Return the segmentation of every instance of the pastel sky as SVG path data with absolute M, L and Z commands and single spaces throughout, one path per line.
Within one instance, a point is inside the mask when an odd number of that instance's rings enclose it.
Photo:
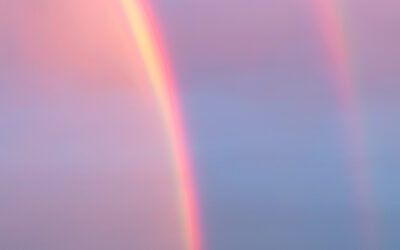
M 129 250 L 182 250 L 176 187 L 161 119 L 133 38 L 118 1 L 98 0 L 0 0 L 0 222 L 0 249 L 63 250 Z M 342 132 L 341 111 L 332 83 L 331 67 L 312 0 L 151 0 L 151 4 L 169 53 L 169 59 L 176 77 L 197 184 L 205 250 L 277 249 L 292 250 L 360 250 L 358 210 L 347 159 L 346 139 Z M 400 72 L 398 68 L 400 64 L 400 2 L 395 0 L 349 0 L 341 2 L 338 12 L 341 16 L 362 120 L 361 126 L 371 179 L 371 196 L 376 210 L 379 250 L 396 250 L 400 249 L 400 201 L 398 197 L 400 170 Z

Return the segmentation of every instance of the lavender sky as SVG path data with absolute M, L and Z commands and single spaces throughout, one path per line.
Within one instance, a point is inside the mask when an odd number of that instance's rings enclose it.
M 118 2 L 105 0 L 73 0 L 65 1 L 43 0 L 0 0 L 0 249 L 15 250 L 109 250 L 180 250 L 182 238 L 179 231 L 179 211 L 176 188 L 161 119 L 146 78 L 144 69 Z M 169 52 L 177 82 L 194 162 L 205 245 L 208 250 L 278 249 L 291 250 L 360 250 L 358 212 L 350 176 L 344 136 L 341 127 L 341 112 L 332 83 L 330 66 L 312 6 L 309 0 L 151 0 Z M 373 200 L 377 211 L 379 250 L 396 250 L 400 248 L 400 201 L 398 197 L 400 170 L 400 74 L 398 68 L 400 64 L 400 2 L 393 0 L 347 0 L 339 12 L 343 15 L 356 92 L 360 101 Z

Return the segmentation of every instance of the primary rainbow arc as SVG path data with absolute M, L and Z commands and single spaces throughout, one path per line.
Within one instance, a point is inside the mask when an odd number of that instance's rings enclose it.
M 155 97 L 158 102 L 163 118 L 171 148 L 171 155 L 176 171 L 179 189 L 180 205 L 182 212 L 182 225 L 185 241 L 185 250 L 201 250 L 200 228 L 191 166 L 185 138 L 185 134 L 180 110 L 173 79 L 163 47 L 163 43 L 158 34 L 155 20 L 143 0 L 120 0 L 128 20 L 148 75 Z M 336 90 L 343 116 L 344 131 L 347 137 L 348 155 L 350 160 L 353 184 L 357 194 L 358 204 L 363 212 L 361 220 L 362 236 L 365 249 L 378 249 L 376 239 L 376 221 L 371 194 L 371 185 L 368 175 L 368 167 L 366 153 L 364 147 L 360 109 L 354 84 L 351 67 L 351 58 L 348 51 L 345 33 L 339 11 L 335 7 L 335 0 L 310 0 L 317 16 L 317 20 L 321 25 L 321 30 L 329 56 Z
M 159 106 L 160 112 L 163 118 L 166 133 L 170 146 L 170 154 L 175 168 L 181 213 L 182 226 L 182 230 L 184 241 L 184 248 L 187 250 L 201 250 L 200 230 L 199 219 L 197 202 L 192 170 L 188 148 L 186 144 L 185 134 L 180 107 L 177 96 L 177 92 L 167 58 L 165 49 L 163 47 L 163 42 L 157 30 L 156 22 L 149 8 L 143 0 L 121 0 L 122 7 L 125 13 L 135 40 L 138 49 L 147 72 L 148 78 Z

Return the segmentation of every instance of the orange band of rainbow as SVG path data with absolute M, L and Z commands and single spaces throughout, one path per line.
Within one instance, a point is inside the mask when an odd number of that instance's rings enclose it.
M 198 216 L 195 192 L 195 186 L 193 182 L 193 177 L 185 138 L 185 134 L 180 110 L 173 78 L 166 55 L 166 51 L 163 48 L 163 42 L 158 33 L 155 20 L 152 16 L 149 7 L 141 0 L 121 0 L 122 6 L 134 36 L 136 43 L 144 64 L 147 71 L 148 77 L 163 118 L 167 136 L 170 143 L 171 155 L 176 171 L 178 187 L 180 207 L 182 210 L 182 231 L 184 235 L 185 243 L 185 249 L 190 250 L 200 250 L 201 248 L 199 217 Z

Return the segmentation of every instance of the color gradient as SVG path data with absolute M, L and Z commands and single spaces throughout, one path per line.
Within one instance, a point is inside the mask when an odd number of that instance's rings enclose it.
M 400 0 L 116 0 L 36 0 L 0 1 L 0 250 L 111 250 L 400 250 L 400 167 L 400 28 Z
M 361 244 L 362 249 L 379 249 L 377 241 L 376 216 L 373 199 L 372 185 L 369 174 L 369 168 L 363 125 L 359 96 L 357 89 L 353 64 L 352 61 L 350 39 L 344 24 L 344 12 L 342 7 L 340 1 L 330 0 L 312 0 L 312 4 L 320 27 L 320 31 L 325 44 L 327 56 L 329 61 L 334 88 L 339 103 L 343 126 L 343 132 L 345 137 L 352 184 L 355 192 L 356 205 L 360 223 L 359 227 Z
M 176 92 L 177 92 L 167 58 L 165 49 L 163 49 L 163 43 L 157 31 L 156 22 L 149 8 L 144 1 L 136 0 L 122 0 L 121 2 L 131 28 L 148 75 L 149 80 L 160 109 L 164 122 L 167 136 L 170 143 L 170 149 L 171 157 L 176 169 L 177 186 L 182 214 L 182 228 L 185 241 L 185 249 L 190 250 L 201 250 L 200 231 L 195 192 L 195 187 L 191 171 L 190 159 L 186 142 L 184 129 L 180 109 Z

